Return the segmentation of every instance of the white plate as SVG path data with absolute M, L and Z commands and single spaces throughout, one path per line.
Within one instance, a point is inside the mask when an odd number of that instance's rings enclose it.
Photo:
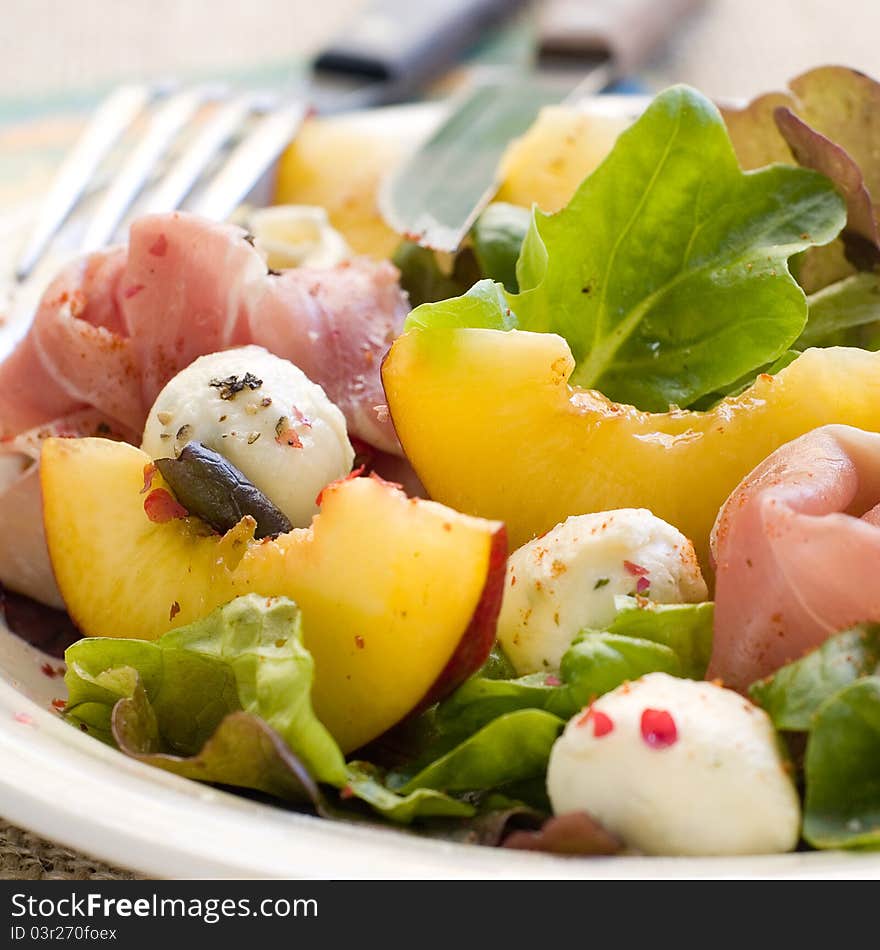
M 705 877 L 880 878 L 880 855 L 830 852 L 752 857 L 691 859 L 626 857 L 610 858 L 566 858 L 442 842 L 397 831 L 328 821 L 253 802 L 180 778 L 132 760 L 66 724 L 51 708 L 52 699 L 64 697 L 63 680 L 49 677 L 40 667 L 60 665 L 16 638 L 0 622 L 0 814 L 9 821 L 102 860 L 157 878 L 686 878 Z M 617 106 L 609 99 L 599 101 L 602 110 Z M 11 340 L 0 337 L 0 358 Z

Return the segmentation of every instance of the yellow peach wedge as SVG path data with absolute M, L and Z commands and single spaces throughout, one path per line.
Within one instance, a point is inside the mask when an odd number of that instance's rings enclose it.
M 334 483 L 323 491 L 321 510 L 309 528 L 254 542 L 252 519 L 245 519 L 221 537 L 190 516 L 152 521 L 145 511 L 144 469 L 150 457 L 130 445 L 99 439 L 48 439 L 43 448 L 41 468 L 47 543 L 58 584 L 71 616 L 85 635 L 155 639 L 173 627 L 189 623 L 239 595 L 251 592 L 292 598 L 302 609 L 304 640 L 315 661 L 314 704 L 318 715 L 346 752 L 381 734 L 416 708 L 449 691 L 481 665 L 492 646 L 503 585 L 506 547 L 503 525 L 459 514 L 433 502 L 410 499 L 395 486 L 375 478 L 356 478 Z M 149 492 L 162 491 L 165 483 L 155 474 Z
M 705 412 L 678 410 L 654 414 L 611 402 L 599 393 L 568 385 L 574 362 L 567 343 L 555 334 L 477 329 L 412 329 L 394 343 L 383 367 L 383 379 L 393 421 L 408 456 L 432 498 L 464 512 L 504 521 L 514 548 L 573 515 L 623 507 L 646 507 L 691 538 L 704 566 L 708 563 L 709 534 L 721 505 L 743 476 L 781 444 L 826 423 L 843 423 L 874 431 L 880 430 L 880 354 L 848 348 L 810 349 L 774 377 L 763 375 L 745 392 Z

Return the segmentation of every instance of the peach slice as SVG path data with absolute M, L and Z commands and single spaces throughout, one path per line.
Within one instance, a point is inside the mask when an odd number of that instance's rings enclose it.
M 676 410 L 656 415 L 611 402 L 599 393 L 568 385 L 574 362 L 566 341 L 554 334 L 476 329 L 417 329 L 404 334 L 393 345 L 383 367 L 383 380 L 394 424 L 406 453 L 432 498 L 472 514 L 504 521 L 514 548 L 573 515 L 624 507 L 646 507 L 691 538 L 704 566 L 708 563 L 708 536 L 722 503 L 742 478 L 781 444 L 825 423 L 844 423 L 874 431 L 880 430 L 880 354 L 849 348 L 810 349 L 776 376 L 763 375 L 741 396 L 725 400 L 709 412 Z
M 248 518 L 221 537 L 210 533 L 198 519 L 182 517 L 155 524 L 145 514 L 143 484 L 148 456 L 130 445 L 98 439 L 47 439 L 42 452 L 43 511 L 50 556 L 61 593 L 73 619 L 85 635 L 153 639 L 245 593 L 291 597 L 302 609 L 305 644 L 314 655 L 316 670 L 313 698 L 317 714 L 347 752 L 378 736 L 415 709 L 449 691 L 481 665 L 492 646 L 503 587 L 506 552 L 505 528 L 498 523 L 465 516 L 432 502 L 407 498 L 396 486 L 371 477 L 335 482 L 323 492 L 321 510 L 310 527 L 256 543 Z M 151 490 L 164 488 L 161 477 L 155 475 Z

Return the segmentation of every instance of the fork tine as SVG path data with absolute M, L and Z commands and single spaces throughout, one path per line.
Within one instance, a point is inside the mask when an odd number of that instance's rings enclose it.
M 55 176 L 37 216 L 35 224 L 16 267 L 15 273 L 17 280 L 22 281 L 28 276 L 73 207 L 79 200 L 101 162 L 148 102 L 152 94 L 151 89 L 145 85 L 122 87 L 111 94 L 100 104 L 93 117 Z
M 197 213 L 216 220 L 225 220 L 290 141 L 301 124 L 307 112 L 306 99 L 295 103 L 278 107 L 261 118 L 256 127 L 236 147 L 216 176 L 202 194 L 192 210 Z
M 144 213 L 171 211 L 179 207 L 211 160 L 242 125 L 254 106 L 254 97 L 242 96 L 217 109 L 193 141 L 168 171 L 144 202 Z
M 156 111 L 143 138 L 134 149 L 105 194 L 91 219 L 80 244 L 80 251 L 90 251 L 100 248 L 112 239 L 122 218 L 163 155 L 185 125 L 193 116 L 209 95 L 209 91 L 205 86 L 171 95 Z

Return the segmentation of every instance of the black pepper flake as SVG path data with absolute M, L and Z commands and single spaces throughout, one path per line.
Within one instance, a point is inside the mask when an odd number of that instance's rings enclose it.
M 277 270 L 268 267 L 267 271 L 267 275 L 270 276 L 281 276 L 281 272 Z
M 234 399 L 236 395 L 246 389 L 255 390 L 261 387 L 264 382 L 247 371 L 242 377 L 232 375 L 224 379 L 213 378 L 209 383 L 210 387 L 218 389 L 220 398 L 224 400 L 230 400 Z
M 594 590 L 600 589 L 609 584 L 611 578 L 605 577 L 597 579 L 594 585 Z
M 96 432 L 97 435 L 108 435 L 111 433 L 111 429 L 109 425 L 105 422 L 101 422 L 97 425 Z
M 243 237 L 244 241 L 252 246 L 255 246 L 255 236 L 251 233 L 246 233 Z

